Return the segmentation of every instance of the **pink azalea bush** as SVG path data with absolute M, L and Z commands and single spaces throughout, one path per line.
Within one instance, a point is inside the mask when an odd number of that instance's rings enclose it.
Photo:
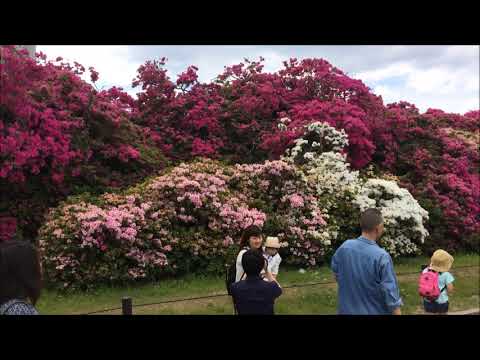
M 235 165 L 235 171 L 232 175 L 229 185 L 247 196 L 251 205 L 261 210 L 267 214 L 267 218 L 264 229 L 266 233 L 278 236 L 285 246 L 282 252 L 286 259 L 286 263 L 301 265 L 313 266 L 324 261 L 325 255 L 330 252 L 332 241 L 332 233 L 327 224 L 328 215 L 319 205 L 313 184 L 306 181 L 302 173 L 298 171 L 296 167 L 281 160 L 267 161 L 262 164 L 253 164 Z
M 40 233 L 40 245 L 46 277 L 51 283 L 62 284 L 66 287 L 88 287 L 100 283 L 120 283 L 139 279 L 154 280 L 166 275 L 194 271 L 222 271 L 225 260 L 237 252 L 241 233 L 244 228 L 253 224 L 264 228 L 267 234 L 279 235 L 285 246 L 286 261 L 295 264 L 314 265 L 323 259 L 330 246 L 325 219 L 313 195 L 313 190 L 302 179 L 293 166 L 281 161 L 267 162 L 263 164 L 227 166 L 215 161 L 204 159 L 189 164 L 185 163 L 170 169 L 161 175 L 129 189 L 123 194 L 106 194 L 99 197 L 74 197 L 50 212 L 48 218 Z

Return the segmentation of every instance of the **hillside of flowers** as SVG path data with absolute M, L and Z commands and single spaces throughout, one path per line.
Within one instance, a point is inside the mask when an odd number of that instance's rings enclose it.
M 284 68 L 274 73 L 264 73 L 262 61 L 248 61 L 228 68 L 211 83 L 198 83 L 195 66 L 190 67 L 174 81 L 168 79 L 163 60 L 149 62 L 140 67 L 133 85 L 139 88 L 138 111 L 132 121 L 153 130 L 158 147 L 172 160 L 187 160 L 202 156 L 238 163 L 255 163 L 277 159 L 304 134 L 306 125 L 319 121 L 344 131 L 350 140 L 345 151 L 349 165 L 356 170 L 374 167 L 377 173 L 391 173 L 403 187 L 407 188 L 432 215 L 427 225 L 432 239 L 424 246 L 428 250 L 440 245 L 452 251 L 462 249 L 480 251 L 480 205 L 479 166 L 480 122 L 478 109 L 462 115 L 446 113 L 440 110 L 430 109 L 422 115 L 414 105 L 404 102 L 387 105 L 359 80 L 352 79 L 323 59 L 291 60 L 284 62 Z
M 479 168 L 480 122 L 478 109 L 462 115 L 431 109 L 422 114 L 412 103 L 386 104 L 359 80 L 353 79 L 322 59 L 288 60 L 279 72 L 264 73 L 262 59 L 228 67 L 210 83 L 199 83 L 195 65 L 173 79 L 166 74 L 166 59 L 150 61 L 140 66 L 132 84 L 138 92 L 136 100 L 117 87 L 99 91 L 95 85 L 100 75 L 92 68 L 87 69 L 93 85 L 81 79 L 86 70 L 80 63 L 68 64 L 60 58 L 49 62 L 41 52 L 35 60 L 11 46 L 0 49 L 0 241 L 16 236 L 40 242 L 48 275 L 59 284 L 114 282 L 156 278 L 185 271 L 217 271 L 234 251 L 242 228 L 253 222 L 262 225 L 267 233 L 280 236 L 285 246 L 282 250 L 290 263 L 309 267 L 323 262 L 340 242 L 358 233 L 358 213 L 369 205 L 381 208 L 388 229 L 381 243 L 393 256 L 406 256 L 440 247 L 450 250 L 480 251 L 480 197 Z

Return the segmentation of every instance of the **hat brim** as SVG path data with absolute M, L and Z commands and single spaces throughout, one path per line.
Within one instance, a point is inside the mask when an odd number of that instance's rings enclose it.
M 450 265 L 446 265 L 440 266 L 430 265 L 430 268 L 435 271 L 438 272 L 447 272 L 451 269 L 451 265 L 453 264 L 448 264 Z

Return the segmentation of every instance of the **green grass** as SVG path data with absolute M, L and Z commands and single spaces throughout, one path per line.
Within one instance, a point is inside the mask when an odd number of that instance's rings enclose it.
M 121 288 L 113 288 L 103 287 L 93 292 L 61 294 L 53 291 L 45 290 L 37 306 L 40 314 L 81 314 L 120 306 L 120 299 L 124 296 L 130 296 L 133 300 L 134 305 L 216 294 L 221 294 L 225 292 L 223 277 L 204 277 L 191 275 L 180 279 L 165 280 L 159 283 Z M 336 314 L 336 284 L 285 289 L 275 306 L 276 314 Z M 456 255 L 452 272 L 456 280 L 454 294 L 450 295 L 451 311 L 458 311 L 479 307 L 479 268 L 455 269 L 464 266 L 479 265 L 480 257 L 477 253 Z M 134 308 L 134 314 L 232 314 L 232 306 L 230 296 L 214 298 Z M 427 264 L 428 260 L 425 256 L 396 261 L 395 270 L 398 275 L 402 297 L 405 304 L 401 311 L 405 314 L 422 313 L 421 299 L 417 293 L 417 284 L 418 274 L 401 276 L 402 273 L 419 272 L 421 264 Z M 279 280 L 283 287 L 298 284 L 334 281 L 331 272 L 326 266 L 300 273 L 297 269 L 284 266 L 280 268 Z M 119 310 L 107 312 L 106 314 L 120 314 Z

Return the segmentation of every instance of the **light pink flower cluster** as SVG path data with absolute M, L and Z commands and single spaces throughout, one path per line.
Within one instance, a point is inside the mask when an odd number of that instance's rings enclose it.
M 244 206 L 237 206 L 232 203 L 234 202 L 229 202 L 222 207 L 220 211 L 221 223 L 222 221 L 221 228 L 237 231 L 235 230 L 242 230 L 251 225 L 255 225 L 261 228 L 266 220 L 266 214 L 256 209 L 250 209 Z
M 303 197 L 297 194 L 293 194 L 291 195 L 285 196 L 281 199 L 284 203 L 287 199 L 289 201 L 290 205 L 294 208 L 300 208 L 304 207 L 304 201 Z

